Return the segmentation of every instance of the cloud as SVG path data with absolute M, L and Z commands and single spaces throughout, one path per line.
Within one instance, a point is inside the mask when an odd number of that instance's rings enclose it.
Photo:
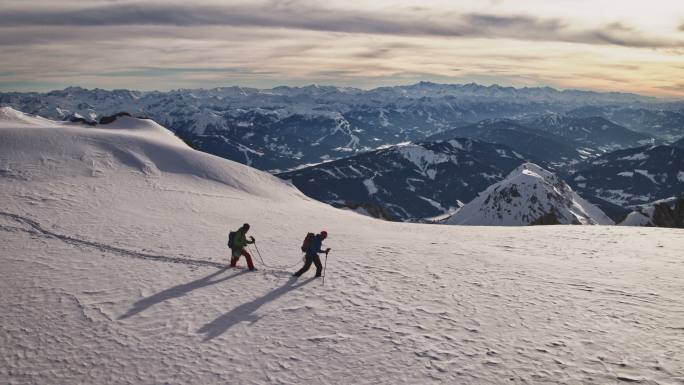
M 667 91 L 671 91 L 676 92 L 682 94 L 684 93 L 684 83 L 680 82 L 681 83 L 675 83 L 670 85 L 662 86 L 657 87 L 659 88 Z
M 252 75 L 256 74 L 269 75 L 274 75 L 274 72 L 260 71 L 237 67 L 156 67 L 146 66 L 144 67 L 135 67 L 120 71 L 101 72 L 96 75 L 110 77 L 153 77 L 176 76 L 186 74 L 215 74 L 238 75 Z
M 682 78 L 680 68 L 684 47 L 677 39 L 684 39 L 682 34 L 658 35 L 636 19 L 614 17 L 621 22 L 597 24 L 596 18 L 560 13 L 553 17 L 541 12 L 504 2 L 495 7 L 464 8 L 424 6 L 388 6 L 382 1 L 371 7 L 342 0 L 315 2 L 311 0 L 200 0 L 188 6 L 177 0 L 160 1 L 122 0 L 0 0 L 0 89 L 52 89 L 72 85 L 109 88 L 164 89 L 239 85 L 269 88 L 277 85 L 336 84 L 365 88 L 418 81 L 499 83 L 510 85 L 548 85 L 564 88 L 591 88 L 607 90 L 683 94 L 675 89 L 657 88 Z M 613 76 L 626 78 L 623 83 Z
M 615 23 L 588 29 L 575 29 L 570 22 L 554 18 L 543 18 L 526 15 L 506 15 L 475 13 L 430 13 L 423 10 L 419 12 L 399 8 L 391 11 L 354 10 L 323 7 L 309 3 L 282 1 L 233 4 L 206 3 L 194 4 L 141 2 L 101 2 L 86 6 L 78 6 L 73 3 L 59 6 L 6 7 L 0 11 L 0 27 L 36 27 L 55 26 L 68 27 L 145 26 L 204 27 L 210 26 L 287 29 L 346 33 L 412 36 L 492 38 L 506 38 L 537 41 L 555 41 L 575 43 L 655 48 L 668 47 L 684 47 L 684 42 L 665 38 L 647 36 L 623 24 Z

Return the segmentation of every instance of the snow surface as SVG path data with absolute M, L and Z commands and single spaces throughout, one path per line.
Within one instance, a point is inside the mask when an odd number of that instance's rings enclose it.
M 26 124 L 3 117 L 0 126 L 0 313 L 0 384 L 268 384 L 426 384 L 601 384 L 631 382 L 671 384 L 684 382 L 684 292 L 681 230 L 595 226 L 467 227 L 384 222 L 312 201 L 281 180 L 239 164 L 193 151 L 148 121 L 125 119 L 112 127 L 96 129 L 61 123 Z M 296 281 L 288 276 L 301 262 L 298 248 L 305 233 L 325 228 L 331 235 L 324 245 L 331 248 L 325 282 L 311 279 L 312 271 Z M 255 257 L 259 271 L 227 270 L 226 234 L 248 220 L 266 265 Z
M 513 170 L 505 179 L 490 186 L 444 223 L 454 225 L 527 226 L 546 214 L 551 214 L 562 224 L 599 224 L 606 225 L 614 223 L 600 209 L 586 201 L 578 195 L 564 182 L 552 173 L 533 163 L 525 163 Z

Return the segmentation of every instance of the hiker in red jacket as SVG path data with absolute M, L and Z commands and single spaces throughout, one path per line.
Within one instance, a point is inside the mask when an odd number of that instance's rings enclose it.
M 245 223 L 241 228 L 237 230 L 233 240 L 232 255 L 230 263 L 230 267 L 235 267 L 240 257 L 241 256 L 245 256 L 249 270 L 255 270 L 251 255 L 243 248 L 249 244 L 253 244 L 255 241 L 254 237 L 250 236 L 248 241 L 246 234 L 250 227 L 249 223 Z

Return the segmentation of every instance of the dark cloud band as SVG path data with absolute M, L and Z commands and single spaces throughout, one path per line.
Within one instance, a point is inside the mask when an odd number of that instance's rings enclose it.
M 573 30 L 568 23 L 558 19 L 542 19 L 524 15 L 507 16 L 483 14 L 434 15 L 424 12 L 417 12 L 371 13 L 325 8 L 288 2 L 273 1 L 254 5 L 228 5 L 222 6 L 207 4 L 191 5 L 168 3 L 101 3 L 97 6 L 77 7 L 47 7 L 17 8 L 0 10 L 0 27 L 27 27 L 50 26 L 56 27 L 145 26 L 205 27 L 216 26 L 277 28 L 333 32 L 411 36 L 503 38 L 538 41 L 557 41 L 590 44 L 613 45 L 654 48 L 671 47 L 684 47 L 684 42 L 645 36 L 621 24 L 612 24 L 590 30 Z

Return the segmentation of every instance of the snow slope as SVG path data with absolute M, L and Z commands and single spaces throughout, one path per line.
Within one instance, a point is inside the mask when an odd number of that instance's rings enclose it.
M 612 220 L 605 215 L 600 209 L 584 200 L 578 195 L 562 180 L 552 173 L 533 163 L 525 163 L 513 170 L 505 179 L 490 186 L 472 201 L 467 204 L 457 213 L 446 221 L 447 224 L 470 225 L 497 225 L 509 226 L 537 224 L 613 224 Z
M 132 383 L 141 384 L 375 384 L 459 383 L 466 384 L 567 384 L 632 382 L 672 384 L 684 382 L 682 316 L 684 310 L 680 230 L 591 226 L 556 226 L 525 228 L 493 228 L 387 223 L 309 200 L 285 182 L 253 169 L 188 149 L 152 122 L 124 119 L 107 128 L 90 128 L 61 123 L 33 122 L 3 117 L 0 126 L 0 343 L 0 384 Z M 299 245 L 305 232 L 324 228 L 331 234 L 325 245 L 332 247 L 325 282 L 310 279 L 312 272 L 294 282 L 288 275 L 300 261 Z M 266 265 L 257 260 L 260 271 L 226 270 L 226 233 L 248 220 Z

